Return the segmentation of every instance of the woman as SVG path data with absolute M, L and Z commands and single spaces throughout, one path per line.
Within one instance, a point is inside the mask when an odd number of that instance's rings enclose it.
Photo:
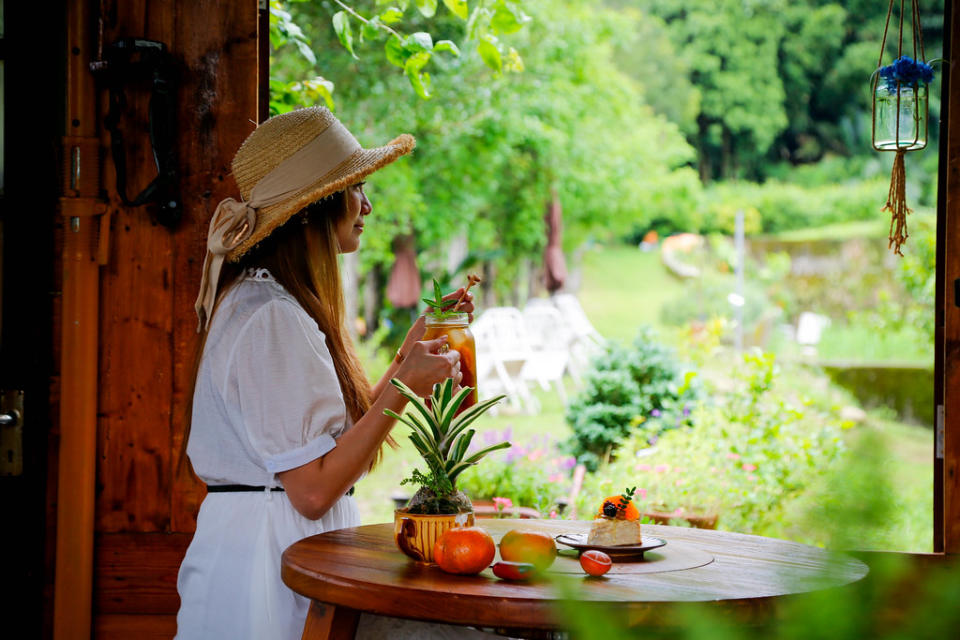
M 394 423 L 383 410 L 402 411 L 405 401 L 387 381 L 396 376 L 423 396 L 448 376 L 461 382 L 458 352 L 440 353 L 446 338 L 420 342 L 424 329 L 422 318 L 414 325 L 382 380 L 370 388 L 346 330 L 337 254 L 357 251 L 371 205 L 363 190 L 364 177 L 412 150 L 415 140 L 407 134 L 380 148 L 365 150 L 327 109 L 310 108 L 278 116 L 262 124 L 243 144 L 231 164 L 244 202 L 223 200 L 211 220 L 201 288 L 196 307 L 204 334 L 196 375 L 187 452 L 196 474 L 208 485 L 208 494 L 199 511 L 197 529 L 179 572 L 178 639 L 300 638 L 309 602 L 281 583 L 281 551 L 300 538 L 329 530 L 360 525 L 352 485 L 373 467 Z M 360 631 L 377 637 L 375 617 L 364 617 Z M 469 296 L 460 309 L 474 311 Z

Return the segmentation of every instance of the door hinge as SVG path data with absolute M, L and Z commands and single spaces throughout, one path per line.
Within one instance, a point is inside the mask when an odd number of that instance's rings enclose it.
M 943 404 L 938 404 L 936 412 L 936 424 L 935 447 L 935 458 L 938 460 L 942 460 L 944 456 L 944 432 L 945 412 Z
M 0 476 L 18 476 L 23 474 L 23 396 L 23 390 L 5 391 L 0 390 Z

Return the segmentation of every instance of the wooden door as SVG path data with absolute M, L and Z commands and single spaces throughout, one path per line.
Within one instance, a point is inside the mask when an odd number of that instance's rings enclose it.
M 197 336 L 193 308 L 203 257 L 207 222 L 218 201 L 237 192 L 228 168 L 233 154 L 258 121 L 259 33 L 261 6 L 257 0 L 234 1 L 148 0 L 65 0 L 68 28 L 57 54 L 68 65 L 66 110 L 91 107 L 97 118 L 96 136 L 103 157 L 98 214 L 90 257 L 99 261 L 92 291 L 75 292 L 70 261 L 76 256 L 60 252 L 56 273 L 65 273 L 64 299 L 97 299 L 91 363 L 97 381 L 89 403 L 96 415 L 75 415 L 84 405 L 62 403 L 52 406 L 63 432 L 90 417 L 94 426 L 89 441 L 74 438 L 51 469 L 61 493 L 50 498 L 57 503 L 61 528 L 57 541 L 55 592 L 46 604 L 56 638 L 102 638 L 168 638 L 173 635 L 177 608 L 176 573 L 195 526 L 195 515 L 204 490 L 179 459 L 188 387 Z M 177 151 L 183 219 L 173 230 L 158 223 L 151 206 L 125 207 L 117 192 L 115 165 L 103 119 L 109 108 L 106 87 L 93 84 L 91 104 L 78 105 L 77 83 L 90 83 L 84 68 L 112 43 L 123 38 L 140 38 L 163 42 L 172 54 L 177 74 Z M 134 196 L 157 175 L 148 134 L 149 82 L 132 76 L 123 87 L 127 100 L 119 122 L 125 138 L 128 196 Z M 69 545 L 73 537 L 64 530 L 65 516 L 74 530 L 94 532 L 90 549 Z M 68 333 L 70 322 L 63 322 L 63 341 L 55 354 L 71 365 L 71 343 L 81 339 Z M 78 487 L 66 457 L 81 464 L 96 461 L 90 483 L 80 474 Z M 76 374 L 64 370 L 62 388 L 78 389 Z M 76 496 L 92 488 L 88 507 Z M 81 66 L 70 67 L 71 55 L 86 58 Z

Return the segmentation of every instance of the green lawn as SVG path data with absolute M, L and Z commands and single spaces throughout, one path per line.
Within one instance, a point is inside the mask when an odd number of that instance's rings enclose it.
M 664 328 L 660 321 L 659 312 L 665 302 L 676 297 L 682 285 L 681 281 L 671 275 L 661 263 L 659 251 L 644 252 L 626 244 L 593 248 L 583 255 L 583 278 L 578 297 L 593 325 L 605 337 L 626 342 L 632 341 L 641 325 L 650 325 L 660 330 Z

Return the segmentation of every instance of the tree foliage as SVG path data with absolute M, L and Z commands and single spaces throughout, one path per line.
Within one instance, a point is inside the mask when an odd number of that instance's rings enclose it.
M 692 117 L 669 110 L 662 111 L 680 125 L 698 151 L 700 173 L 704 180 L 736 177 L 758 179 L 766 177 L 770 165 L 785 161 L 795 164 L 818 161 L 826 154 L 853 155 L 871 153 L 869 76 L 876 69 L 886 13 L 886 3 L 851 0 L 842 3 L 822 0 L 641 0 L 639 8 L 665 22 L 673 48 L 687 67 L 670 74 L 682 86 L 690 82 L 701 94 L 699 108 Z M 939 57 L 942 45 L 942 0 L 920 1 L 926 60 Z M 897 56 L 896 14 L 886 46 L 886 63 Z M 932 121 L 936 121 L 939 101 L 936 82 L 931 95 Z
M 471 42 L 459 17 L 438 14 L 428 23 L 434 40 L 449 40 L 459 48 L 461 56 L 434 55 L 429 63 L 438 69 L 431 82 L 431 100 L 424 101 L 408 90 L 406 77 L 394 73 L 391 61 L 369 52 L 376 42 L 353 43 L 359 60 L 344 54 L 324 3 L 288 5 L 292 17 L 310 39 L 317 66 L 300 55 L 277 55 L 271 77 L 282 83 L 316 74 L 335 80 L 337 113 L 365 145 L 383 144 L 401 132 L 413 133 L 419 142 L 416 153 L 370 180 L 375 224 L 368 226 L 362 258 L 364 270 L 392 264 L 391 242 L 397 235 L 414 233 L 422 265 L 435 272 L 445 269 L 449 239 L 465 235 L 470 252 L 498 249 L 496 284 L 504 294 L 515 286 L 529 258 L 540 254 L 545 243 L 543 213 L 553 188 L 564 207 L 565 241 L 568 249 L 581 243 L 590 232 L 619 235 L 697 195 L 700 184 L 694 171 L 685 167 L 695 159 L 679 128 L 645 104 L 642 86 L 618 67 L 615 42 L 630 38 L 643 21 L 638 13 L 625 17 L 587 1 L 548 0 L 523 5 L 531 18 L 522 29 L 501 25 L 493 14 L 490 29 L 510 30 L 512 46 L 524 53 L 522 61 L 507 51 L 502 63 L 524 66 L 520 73 L 498 73 Z M 426 17 L 412 15 L 407 26 L 416 33 L 426 31 Z

